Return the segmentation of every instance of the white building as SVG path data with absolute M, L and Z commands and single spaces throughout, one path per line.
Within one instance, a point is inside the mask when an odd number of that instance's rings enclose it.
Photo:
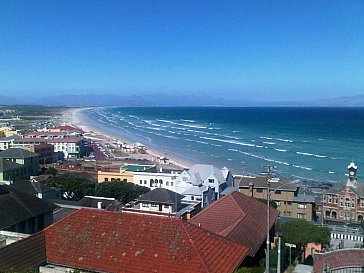
M 176 192 L 176 179 L 180 173 L 180 171 L 174 170 L 161 169 L 157 171 L 141 172 L 134 172 L 133 175 L 133 183 L 142 186 L 150 188 L 152 190 L 158 188 L 163 188 Z
M 177 191 L 184 195 L 185 195 L 184 191 L 188 189 L 188 184 L 199 187 L 204 186 L 212 188 L 214 191 L 217 199 L 219 199 L 221 192 L 225 190 L 228 187 L 232 187 L 233 183 L 233 177 L 230 171 L 225 167 L 221 170 L 212 165 L 194 164 L 189 170 L 185 170 L 178 176 L 176 180 L 177 186 Z

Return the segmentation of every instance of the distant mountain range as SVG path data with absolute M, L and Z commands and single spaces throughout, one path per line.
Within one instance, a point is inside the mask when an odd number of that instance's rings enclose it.
M 20 105 L 24 104 L 33 105 L 62 106 L 136 106 L 158 106 L 162 107 L 169 106 L 207 106 L 244 107 L 364 107 L 364 95 L 350 96 L 316 100 L 294 101 L 264 102 L 235 99 L 213 96 L 209 97 L 205 95 L 176 95 L 158 94 L 140 95 L 124 96 L 112 94 L 106 94 L 100 95 L 90 94 L 88 95 L 65 95 L 51 96 L 39 98 L 30 97 L 20 98 L 14 98 L 7 96 L 0 96 L 0 105 Z

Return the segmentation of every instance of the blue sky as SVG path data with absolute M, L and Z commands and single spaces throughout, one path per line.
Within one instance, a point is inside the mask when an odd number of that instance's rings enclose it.
M 267 1 L 173 1 L 110 0 L 68 1 L 0 0 L 0 95 L 14 95 L 43 96 L 49 94 L 117 93 L 122 95 L 162 93 L 185 94 L 210 94 L 218 96 L 236 97 L 258 100 L 312 99 L 347 95 L 364 94 L 364 1 L 271 0 Z

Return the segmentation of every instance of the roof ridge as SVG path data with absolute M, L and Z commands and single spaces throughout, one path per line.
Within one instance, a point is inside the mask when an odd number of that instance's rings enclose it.
M 182 223 L 182 226 L 186 233 L 187 234 L 192 246 L 195 250 L 197 252 L 197 256 L 198 258 L 202 263 L 203 267 L 208 273 L 210 272 L 206 265 L 204 260 L 197 248 L 186 227 L 186 224 L 193 226 L 195 228 L 199 228 L 194 225 L 193 225 L 188 222 L 181 219 Z
M 239 205 L 235 199 L 232 195 L 234 192 L 233 192 L 230 194 L 226 196 L 231 196 L 231 198 L 235 204 L 236 206 L 243 215 L 243 217 L 239 217 L 239 219 L 229 226 L 224 229 L 219 233 L 224 234 L 224 232 L 233 230 L 236 226 L 238 226 L 239 223 L 244 220 L 246 214 Z

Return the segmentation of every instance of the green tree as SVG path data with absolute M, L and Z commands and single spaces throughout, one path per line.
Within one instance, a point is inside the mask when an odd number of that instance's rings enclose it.
M 0 131 L 0 138 L 1 138 L 5 137 L 5 133 L 2 131 Z
M 77 201 L 87 195 L 95 195 L 95 190 L 96 184 L 91 177 L 86 174 L 71 172 L 69 172 L 53 178 L 52 178 L 47 185 L 53 187 L 60 188 L 62 191 L 62 195 L 65 199 Z
M 315 225 L 309 222 L 302 220 L 298 220 L 294 221 L 291 221 L 281 224 L 281 226 L 283 233 L 283 241 L 291 243 L 301 246 L 303 246 L 311 242 L 318 243 L 324 245 L 328 245 L 330 242 L 330 231 L 327 227 L 323 227 Z
M 113 181 L 111 182 L 104 182 L 98 185 L 96 191 L 96 196 L 114 198 L 125 204 L 133 200 L 134 200 L 141 195 L 149 191 L 151 189 L 144 187 L 135 184 L 121 181 Z

